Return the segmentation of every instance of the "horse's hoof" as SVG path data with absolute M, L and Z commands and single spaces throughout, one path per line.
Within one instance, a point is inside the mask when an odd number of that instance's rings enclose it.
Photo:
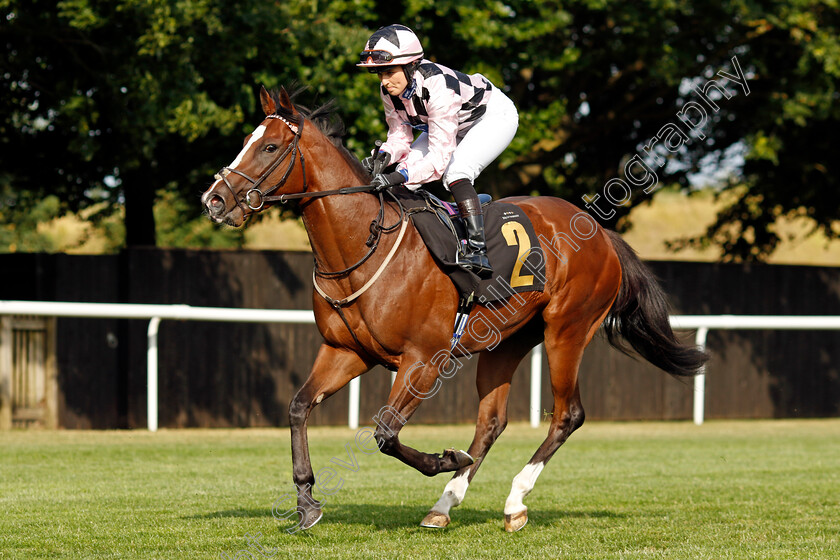
M 445 464 L 446 471 L 457 470 L 475 463 L 473 457 L 463 450 L 457 450 L 450 448 L 443 451 L 442 458 L 443 462 L 452 464 Z
M 448 515 L 432 510 L 425 517 L 421 522 L 421 527 L 430 528 L 443 528 L 449 525 L 450 521 L 450 517 Z
M 300 524 L 300 528 L 304 530 L 309 529 L 318 523 L 324 514 L 320 509 L 313 512 L 308 512 Z
M 505 514 L 505 530 L 508 532 L 516 532 L 522 529 L 526 525 L 528 520 L 527 509 L 514 514 Z

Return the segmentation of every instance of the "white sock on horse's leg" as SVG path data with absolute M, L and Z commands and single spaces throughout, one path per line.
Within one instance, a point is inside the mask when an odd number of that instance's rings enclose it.
M 504 510 L 505 515 L 512 515 L 520 512 L 526 509 L 523 500 L 531 491 L 534 487 L 537 479 L 543 469 L 545 464 L 542 462 L 532 464 L 530 463 L 525 466 L 521 472 L 514 477 L 511 490 L 506 502 Z
M 464 499 L 469 483 L 468 477 L 469 473 L 465 473 L 454 476 L 446 485 L 441 497 L 431 509 L 433 511 L 448 515 L 451 508 L 459 505 Z

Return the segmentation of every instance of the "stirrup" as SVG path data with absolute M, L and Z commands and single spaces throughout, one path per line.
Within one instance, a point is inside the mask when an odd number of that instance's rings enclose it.
M 460 341 L 467 324 L 467 320 L 473 307 L 473 301 L 474 293 L 472 292 L 468 295 L 462 295 L 460 298 L 453 329 L 453 332 L 450 343 L 450 352 L 454 349 Z
M 458 264 L 461 268 L 474 273 L 484 280 L 492 277 L 493 271 L 492 267 L 486 254 L 473 252 L 467 254 L 461 255 L 458 260 Z

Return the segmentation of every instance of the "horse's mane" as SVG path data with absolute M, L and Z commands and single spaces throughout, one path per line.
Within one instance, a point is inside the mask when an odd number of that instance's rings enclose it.
M 337 115 L 338 105 L 334 98 L 313 110 L 297 103 L 293 103 L 296 110 L 313 124 L 317 130 L 326 136 L 352 167 L 356 170 L 360 177 L 369 178 L 370 176 L 356 156 L 348 150 L 344 143 L 343 139 L 346 134 L 346 128 L 341 118 Z M 278 90 L 271 90 L 269 94 L 275 104 L 276 109 L 275 114 L 290 120 L 296 119 L 291 113 L 282 107 L 280 100 L 280 94 Z M 308 86 L 298 86 L 289 95 L 293 101 L 301 93 L 307 90 Z

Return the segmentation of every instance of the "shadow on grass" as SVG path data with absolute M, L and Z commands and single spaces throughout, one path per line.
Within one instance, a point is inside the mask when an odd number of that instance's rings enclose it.
M 337 505 L 325 504 L 324 515 L 318 525 L 327 526 L 336 524 L 369 526 L 378 530 L 415 528 L 421 532 L 429 531 L 419 527 L 419 522 L 427 512 L 427 508 L 409 505 L 355 504 L 341 504 Z M 557 510 L 529 509 L 529 525 L 544 526 L 563 519 L 614 519 L 627 518 L 627 514 L 604 510 Z M 453 510 L 453 527 L 498 522 L 501 528 L 504 516 L 501 509 L 497 510 L 474 509 L 467 507 Z M 250 509 L 226 510 L 184 517 L 184 519 L 246 518 L 272 518 L 271 510 L 266 508 L 252 508 Z M 286 520 L 278 522 L 278 528 L 282 530 L 294 527 Z

